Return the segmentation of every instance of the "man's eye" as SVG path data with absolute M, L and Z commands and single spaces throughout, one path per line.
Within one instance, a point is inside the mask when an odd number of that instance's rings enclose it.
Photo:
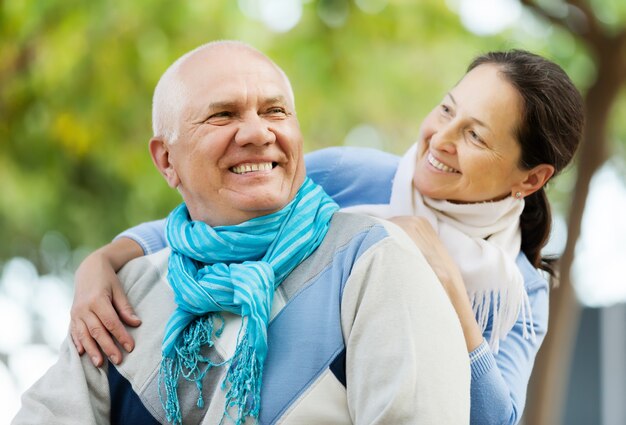
M 444 104 L 443 103 L 440 107 L 442 113 L 443 112 L 445 114 L 450 114 L 451 112 L 451 108 L 448 106 Z
M 212 114 L 207 118 L 206 123 L 211 124 L 217 125 L 225 123 L 234 115 L 231 112 L 227 111 L 222 111 Z
M 265 115 L 274 116 L 279 116 L 281 117 L 287 115 L 285 108 L 281 107 L 270 107 L 272 108 L 268 108 L 265 112 Z
M 226 111 L 222 111 L 211 115 L 208 119 L 215 118 L 230 117 L 232 114 L 230 112 Z

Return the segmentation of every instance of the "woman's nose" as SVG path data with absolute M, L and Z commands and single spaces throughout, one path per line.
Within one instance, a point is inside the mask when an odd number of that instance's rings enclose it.
M 452 153 L 456 152 L 456 145 L 458 140 L 460 136 L 458 131 L 452 123 L 448 123 L 441 126 L 434 131 L 431 137 L 430 143 L 431 147 L 438 150 L 447 152 Z
M 255 145 L 264 145 L 270 143 L 274 143 L 276 139 L 276 136 L 270 127 L 268 122 L 256 114 L 251 114 L 245 117 L 241 122 L 235 136 L 235 142 L 240 145 L 254 144 Z

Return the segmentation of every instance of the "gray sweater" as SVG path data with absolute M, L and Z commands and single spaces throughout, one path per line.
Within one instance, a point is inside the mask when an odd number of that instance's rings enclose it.
M 404 233 L 394 225 L 367 217 L 337 213 L 333 219 L 329 232 L 319 249 L 292 272 L 275 293 L 271 321 L 268 331 L 269 350 L 263 377 L 260 424 L 389 424 L 452 425 L 469 423 L 469 362 L 460 324 L 446 294 L 422 255 Z M 168 249 L 130 262 L 119 274 L 131 302 L 142 319 L 142 325 L 131 332 L 137 343 L 134 352 L 125 355 L 120 367 L 109 364 L 99 369 L 93 367 L 87 358 L 78 356 L 69 336 L 62 346 L 58 362 L 22 396 L 22 407 L 12 424 L 91 424 L 132 423 L 166 423 L 159 396 L 158 376 L 164 327 L 175 306 L 171 289 L 167 282 Z M 179 395 L 184 423 L 218 424 L 224 410 L 224 392 L 220 387 L 226 368 L 213 368 L 203 380 L 204 409 L 197 408 L 198 391 L 194 383 L 179 382 Z M 239 316 L 224 314 L 226 324 L 222 335 L 207 353 L 217 360 L 229 358 L 233 353 L 241 320 Z

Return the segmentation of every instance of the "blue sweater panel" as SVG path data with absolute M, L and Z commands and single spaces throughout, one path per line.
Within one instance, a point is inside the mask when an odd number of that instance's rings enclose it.
M 354 266 L 363 253 L 389 235 L 382 225 L 373 225 L 357 233 L 330 258 L 326 259 L 313 256 L 312 263 L 294 270 L 294 279 L 287 279 L 278 289 L 286 300 L 286 304 L 270 322 L 268 328 L 268 355 L 264 365 L 259 424 L 273 424 L 280 420 L 293 404 L 298 401 L 326 370 L 330 370 L 340 383 L 346 386 L 345 361 L 345 347 L 341 327 L 341 304 L 344 288 Z M 113 364 L 109 362 L 108 377 L 111 402 L 111 423 L 121 425 L 150 425 L 159 423 L 146 408 L 128 380 L 118 372 Z

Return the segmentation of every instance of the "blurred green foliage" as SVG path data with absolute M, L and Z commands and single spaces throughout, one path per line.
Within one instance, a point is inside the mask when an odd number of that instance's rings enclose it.
M 164 216 L 179 200 L 178 195 L 167 187 L 152 165 L 146 146 L 151 134 L 150 114 L 152 90 L 163 70 L 182 53 L 213 39 L 241 39 L 264 51 L 286 70 L 294 86 L 306 151 L 342 143 L 351 129 L 364 123 L 372 126 L 381 136 L 380 148 L 401 154 L 415 139 L 421 120 L 451 86 L 459 80 L 472 57 L 486 50 L 519 47 L 547 55 L 565 67 L 582 89 L 594 74 L 593 63 L 571 35 L 525 15 L 523 23 L 492 37 L 479 37 L 464 29 L 455 10 L 441 0 L 384 0 L 376 1 L 328 0 L 302 1 L 302 17 L 294 28 L 281 34 L 241 12 L 253 0 L 190 0 L 186 1 L 146 0 L 121 1 L 103 0 L 0 0 L 0 260 L 20 254 L 37 262 L 37 248 L 46 231 L 55 230 L 66 236 L 72 247 L 97 247 L 130 225 Z M 625 139 L 626 121 L 615 119 L 615 138 Z M 618 110 L 625 111 L 626 101 L 622 96 Z M 368 14 L 357 4 L 372 5 Z M 614 7 L 623 15 L 624 9 L 617 0 Z M 387 4 L 375 14 L 371 8 Z

